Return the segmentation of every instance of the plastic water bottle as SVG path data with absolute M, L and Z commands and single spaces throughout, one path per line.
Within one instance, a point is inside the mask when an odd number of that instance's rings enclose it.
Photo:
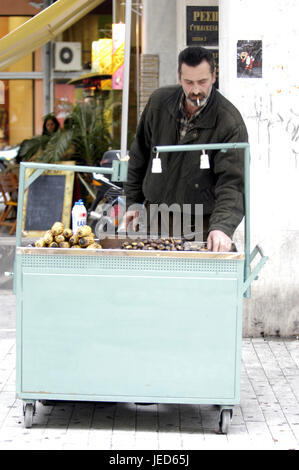
M 80 198 L 80 200 L 76 202 L 72 209 L 72 228 L 73 234 L 76 234 L 78 230 L 81 226 L 86 225 L 87 216 L 87 212 L 83 202 Z

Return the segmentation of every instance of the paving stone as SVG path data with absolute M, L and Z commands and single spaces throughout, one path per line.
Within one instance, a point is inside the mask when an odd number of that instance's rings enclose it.
M 177 450 L 181 451 L 205 449 L 254 450 L 299 449 L 299 341 L 295 339 L 244 338 L 242 346 L 241 397 L 240 404 L 233 407 L 233 419 L 227 435 L 219 434 L 219 407 L 213 405 L 159 404 L 145 405 L 133 403 L 105 403 L 56 401 L 48 402 L 48 407 L 37 401 L 32 429 L 24 429 L 23 402 L 15 397 L 15 365 L 16 361 L 15 332 L 11 325 L 8 329 L 4 318 L 0 325 L 0 450 L 44 449 L 71 450 L 83 449 L 92 450 Z

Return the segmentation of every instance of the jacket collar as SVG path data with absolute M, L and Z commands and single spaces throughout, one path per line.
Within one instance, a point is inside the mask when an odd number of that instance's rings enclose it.
M 198 117 L 194 124 L 194 127 L 203 128 L 213 128 L 216 123 L 217 115 L 218 93 L 214 86 L 213 87 L 207 104 Z M 179 85 L 174 89 L 173 93 L 168 96 L 166 100 L 166 105 L 171 115 L 175 118 L 177 118 L 179 114 L 179 109 L 180 101 L 183 91 L 182 87 Z

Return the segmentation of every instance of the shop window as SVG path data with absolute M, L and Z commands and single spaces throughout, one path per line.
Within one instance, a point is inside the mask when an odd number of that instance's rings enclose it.
M 30 138 L 34 135 L 41 133 L 42 126 L 43 106 L 43 89 L 42 80 L 34 77 L 34 72 L 38 72 L 42 71 L 41 48 L 34 53 L 30 53 L 9 67 L 1 73 L 0 84 L 0 148 L 16 145 L 20 143 L 25 139 Z M 0 19 L 0 37 L 4 36 L 31 18 L 27 16 L 2 16 Z M 29 76 L 32 72 L 32 78 Z
M 75 93 L 75 86 L 62 83 L 57 83 L 57 81 L 54 85 L 54 113 L 59 122 L 61 127 L 64 127 L 64 122 L 67 116 L 72 112 L 75 105 L 76 98 Z

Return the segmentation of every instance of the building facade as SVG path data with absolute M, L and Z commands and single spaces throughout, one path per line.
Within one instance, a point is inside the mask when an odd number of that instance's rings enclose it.
M 241 112 L 248 128 L 251 148 L 251 245 L 260 244 L 269 258 L 257 282 L 252 285 L 252 298 L 244 301 L 244 336 L 274 335 L 289 336 L 299 335 L 299 250 L 297 241 L 299 237 L 299 219 L 297 215 L 299 164 L 299 85 L 296 70 L 298 56 L 297 47 L 298 35 L 297 18 L 299 10 L 298 0 L 274 0 L 270 2 L 255 0 L 142 0 L 132 3 L 132 28 L 129 129 L 134 133 L 139 116 L 151 92 L 159 86 L 177 83 L 177 54 L 187 45 L 195 43 L 212 49 L 218 64 L 218 88 Z M 50 62 L 50 81 L 53 86 L 45 93 L 45 59 L 48 45 L 12 65 L 5 73 L 0 71 L 0 142 L 14 145 L 22 139 L 41 132 L 42 117 L 49 110 L 57 112 L 57 102 L 67 110 L 68 100 L 65 95 L 67 81 L 83 72 L 70 73 L 55 71 Z M 124 3 L 120 0 L 107 1 L 67 30 L 54 41 L 82 41 L 82 64 L 89 62 L 91 37 L 99 38 L 99 30 L 105 30 L 113 22 L 124 21 Z M 0 5 L 0 36 L 5 34 L 37 12 L 34 2 L 20 0 L 13 2 L 14 7 Z M 73 86 L 69 99 L 72 103 L 79 99 L 81 90 Z M 236 241 L 243 247 L 243 224 L 236 232 Z M 121 100 L 121 91 L 115 99 L 119 107 Z
M 98 2 L 98 6 L 89 12 L 60 33 L 51 41 L 47 42 L 0 71 L 0 148 L 17 145 L 25 139 L 42 133 L 43 118 L 50 112 L 54 113 L 62 126 L 65 118 L 77 103 L 92 96 L 99 83 L 91 82 L 82 86 L 82 80 L 72 84 L 68 83 L 92 72 L 92 44 L 100 39 L 112 37 L 112 22 L 124 22 L 125 9 L 121 1 L 103 0 Z M 9 5 L 0 5 L 0 38 L 5 36 L 24 24 L 47 7 L 55 4 L 56 0 L 46 0 L 39 2 L 32 2 L 28 0 L 17 0 Z M 136 37 L 137 25 L 140 21 L 138 13 L 132 12 L 131 60 L 130 127 L 132 134 L 136 126 L 137 118 L 136 102 L 137 98 L 137 70 Z M 116 124 L 120 119 L 122 91 L 110 87 L 104 88 L 101 81 L 102 96 L 106 101 L 108 97 L 110 106 L 113 110 L 111 117 Z M 119 134 L 119 125 L 115 125 L 115 132 Z

